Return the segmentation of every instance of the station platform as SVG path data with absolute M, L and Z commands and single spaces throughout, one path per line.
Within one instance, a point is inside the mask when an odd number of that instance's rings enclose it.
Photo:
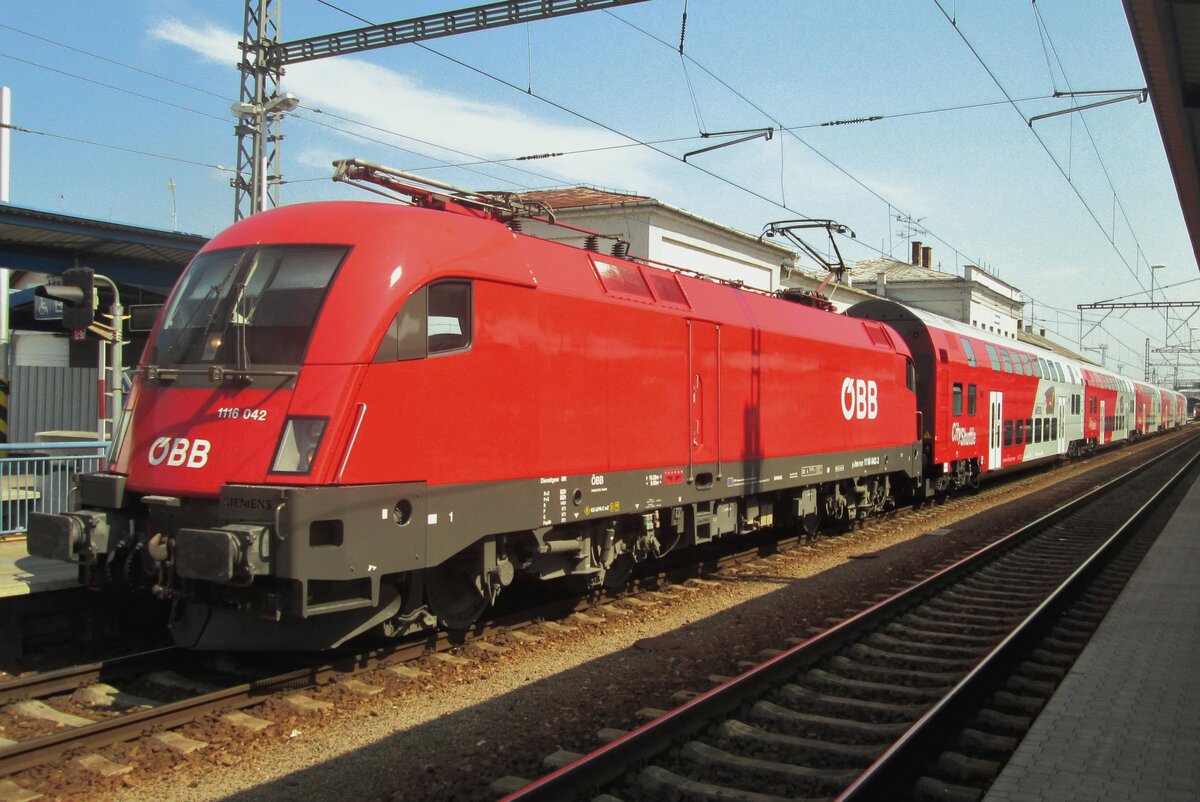
M 71 589 L 80 587 L 78 580 L 78 568 L 73 564 L 29 556 L 26 550 L 26 542 L 22 537 L 0 542 L 0 598 Z
M 1195 483 L 1062 683 L 1041 713 L 1007 765 L 984 798 L 986 802 L 1145 800 L 1189 802 L 1200 798 L 1200 697 L 1196 672 L 1200 666 L 1200 484 Z

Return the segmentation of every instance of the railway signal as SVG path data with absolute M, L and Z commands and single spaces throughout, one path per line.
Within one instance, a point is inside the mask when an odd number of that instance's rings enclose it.
M 94 287 L 94 271 L 87 267 L 69 268 L 63 272 L 61 285 L 43 285 L 36 288 L 35 295 L 62 303 L 62 326 L 76 332 L 86 331 L 94 322 L 96 301 Z

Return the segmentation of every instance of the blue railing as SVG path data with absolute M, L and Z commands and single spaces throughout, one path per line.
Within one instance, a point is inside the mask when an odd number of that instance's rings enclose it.
M 77 475 L 103 469 L 109 444 L 104 441 L 78 441 L 74 442 L 60 442 L 0 444 L 0 537 L 25 532 L 31 512 L 59 512 L 69 509 L 71 492 Z

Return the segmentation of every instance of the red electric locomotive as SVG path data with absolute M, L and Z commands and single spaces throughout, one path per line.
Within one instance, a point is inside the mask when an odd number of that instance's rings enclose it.
M 775 523 L 813 528 L 818 519 L 852 519 L 893 506 L 919 483 L 922 466 L 914 369 L 908 348 L 887 325 L 835 314 L 739 287 L 518 234 L 505 225 L 517 212 L 494 198 L 410 184 L 412 177 L 349 161 L 339 171 L 405 193 L 415 205 L 333 202 L 284 207 L 241 221 L 209 242 L 183 274 L 152 333 L 127 404 L 108 470 L 80 478 L 76 512 L 33 516 L 28 539 L 30 553 L 77 562 L 89 587 L 118 586 L 175 601 L 171 629 L 178 643 L 199 648 L 326 648 L 368 631 L 394 635 L 436 625 L 467 627 L 517 575 L 543 580 L 573 577 L 588 585 L 620 583 L 636 561 Z

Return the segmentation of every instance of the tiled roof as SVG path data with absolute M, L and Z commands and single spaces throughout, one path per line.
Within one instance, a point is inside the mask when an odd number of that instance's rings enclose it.
M 879 272 L 883 272 L 889 282 L 914 281 L 937 281 L 960 280 L 955 274 L 930 269 L 888 258 L 880 258 L 848 264 L 848 271 L 857 285 L 874 281 Z
M 577 208 L 626 204 L 657 203 L 654 199 L 646 196 L 616 192 L 581 186 L 579 187 L 539 190 L 520 193 L 520 198 L 540 201 L 555 209 Z

